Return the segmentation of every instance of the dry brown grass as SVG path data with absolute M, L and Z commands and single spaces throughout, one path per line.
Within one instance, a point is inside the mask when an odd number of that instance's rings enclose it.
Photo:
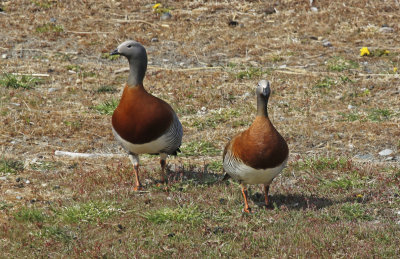
M 172 20 L 162 21 L 152 10 L 153 1 L 0 1 L 0 7 L 6 12 L 0 16 L 2 26 L 0 52 L 8 57 L 0 59 L 1 73 L 48 74 L 40 83 L 29 89 L 0 86 L 0 135 L 2 172 L 6 180 L 0 180 L 0 222 L 2 229 L 0 248 L 12 257 L 30 255 L 60 257 L 64 255 L 122 257 L 136 251 L 135 256 L 204 256 L 347 257 L 381 256 L 395 257 L 399 255 L 399 167 L 400 129 L 399 74 L 392 69 L 400 66 L 399 30 L 400 8 L 398 1 L 316 1 L 317 12 L 312 12 L 307 1 L 276 1 L 277 14 L 264 14 L 271 1 L 164 1 L 163 6 L 171 9 Z M 56 150 L 75 152 L 124 154 L 112 136 L 109 114 L 100 114 L 94 107 L 118 99 L 127 74 L 113 72 L 128 66 L 124 57 L 112 61 L 105 55 L 126 39 L 136 39 L 147 47 L 150 64 L 144 84 L 151 93 L 169 102 L 176 110 L 184 126 L 182 155 L 168 160 L 171 166 L 169 192 L 153 186 L 159 170 L 158 159 L 147 155 L 141 158 L 148 192 L 138 195 L 132 191 L 131 167 L 127 157 L 78 159 L 54 156 Z M 290 149 L 290 167 L 274 183 L 271 198 L 276 201 L 276 210 L 245 217 L 240 214 L 242 199 L 235 183 L 213 184 L 221 172 L 221 151 L 229 138 L 249 125 L 254 117 L 255 107 L 254 88 L 260 78 L 270 80 L 273 92 L 269 105 L 271 119 L 287 141 Z M 88 224 L 65 221 L 63 208 L 99 201 L 119 209 L 112 217 Z M 158 225 L 146 219 L 143 213 L 153 213 L 166 207 L 175 208 L 178 204 L 194 215 L 192 219 Z M 42 221 L 32 218 L 17 220 L 23 208 L 40 210 L 46 215 Z M 389 50 L 388 56 L 359 57 L 359 49 L 365 46 L 373 50 Z M 385 161 L 377 153 L 384 148 L 393 149 L 396 160 Z M 339 157 L 349 162 L 348 166 L 330 166 Z M 394 33 L 383 33 L 378 30 L 385 24 L 393 28 Z M 369 155 L 371 160 L 357 160 L 357 155 Z M 103 87 L 114 87 L 115 91 L 99 92 Z M 238 21 L 238 27 L 227 26 L 230 20 Z M 323 47 L 323 40 L 331 41 L 332 47 Z M 57 231 L 49 230 L 50 225 L 60 227 Z M 313 163 L 323 163 L 318 170 Z M 257 192 L 252 199 L 258 203 Z M 196 220 L 200 212 L 201 224 Z

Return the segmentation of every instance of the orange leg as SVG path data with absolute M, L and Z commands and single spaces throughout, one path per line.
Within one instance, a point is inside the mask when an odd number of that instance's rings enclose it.
M 264 185 L 264 190 L 265 200 L 265 204 L 268 208 L 269 204 L 268 194 L 270 186 L 268 185 Z
M 134 168 L 135 177 L 136 183 L 134 187 L 134 191 L 137 191 L 142 190 L 142 186 L 139 179 L 139 165 L 135 165 Z
M 248 204 L 247 195 L 248 195 L 247 190 L 247 188 L 245 184 L 241 184 L 243 197 L 244 197 L 244 204 L 245 202 L 244 212 L 249 213 L 251 213 L 251 209 Z
M 134 191 L 137 191 L 142 190 L 142 186 L 139 179 L 139 159 L 137 155 L 132 153 L 128 155 L 132 163 L 134 168 L 135 178 L 135 182 Z

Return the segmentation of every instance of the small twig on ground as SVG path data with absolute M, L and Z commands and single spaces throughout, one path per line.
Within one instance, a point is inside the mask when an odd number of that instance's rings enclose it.
M 379 78 L 379 76 L 386 77 L 391 77 L 398 78 L 399 76 L 399 74 L 366 74 L 360 73 L 357 75 L 365 77 L 372 76 L 376 76 L 374 77 L 378 76 Z
M 67 33 L 80 34 L 109 34 L 113 32 L 91 32 L 75 31 L 66 31 Z
M 41 77 L 49 77 L 49 74 L 41 74 L 33 73 L 35 74 L 21 73 L 10 73 L 13 75 L 22 76 L 26 76 Z
M 106 157 L 121 157 L 125 155 L 119 154 L 110 154 L 92 153 L 77 153 L 73 152 L 61 151 L 58 150 L 54 152 L 56 156 L 68 156 L 74 158 L 87 158 Z
M 184 72 L 191 71 L 201 70 L 218 69 L 222 69 L 224 68 L 219 66 L 217 67 L 197 67 L 180 69 L 176 68 L 169 68 L 152 66 L 148 66 L 149 69 L 169 70 L 171 70 L 179 72 L 186 71 Z M 114 70 L 114 74 L 117 74 L 129 71 L 129 67 L 125 67 L 127 68 L 122 68 L 115 71 Z
M 79 53 L 74 51 L 73 52 L 69 52 L 57 51 L 50 50 L 34 49 L 17 49 L 14 51 L 32 51 L 45 52 L 56 53 L 60 53 L 68 55 L 73 54 L 73 55 L 77 55 Z
M 151 26 L 156 26 L 155 24 L 142 20 L 131 20 L 117 19 L 113 19 L 113 21 L 120 23 L 143 23 L 147 24 Z

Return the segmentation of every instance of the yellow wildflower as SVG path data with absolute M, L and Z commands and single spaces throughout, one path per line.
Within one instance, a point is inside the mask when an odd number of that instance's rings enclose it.
M 387 55 L 391 52 L 387 50 L 384 50 L 384 54 Z
M 161 5 L 161 3 L 157 3 L 151 8 L 155 9 L 159 8 Z
M 398 69 L 397 67 L 393 67 L 393 72 L 396 73 Z
M 369 56 L 370 54 L 370 52 L 367 47 L 362 47 L 360 50 L 360 56 Z
M 361 194 L 357 194 L 357 196 L 355 197 L 359 198 L 363 198 L 363 195 Z

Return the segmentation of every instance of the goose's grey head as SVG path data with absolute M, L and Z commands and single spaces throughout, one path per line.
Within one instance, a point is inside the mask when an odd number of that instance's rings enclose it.
M 142 45 L 138 42 L 132 40 L 128 40 L 119 45 L 114 51 L 109 54 L 112 55 L 116 55 L 118 54 L 124 56 L 128 58 L 128 60 L 146 60 L 147 62 L 147 54 L 145 49 L 143 45 Z
M 270 89 L 270 85 L 269 81 L 265 80 L 260 80 L 258 83 L 256 91 L 257 95 L 261 95 L 267 98 L 269 97 L 271 91 Z

